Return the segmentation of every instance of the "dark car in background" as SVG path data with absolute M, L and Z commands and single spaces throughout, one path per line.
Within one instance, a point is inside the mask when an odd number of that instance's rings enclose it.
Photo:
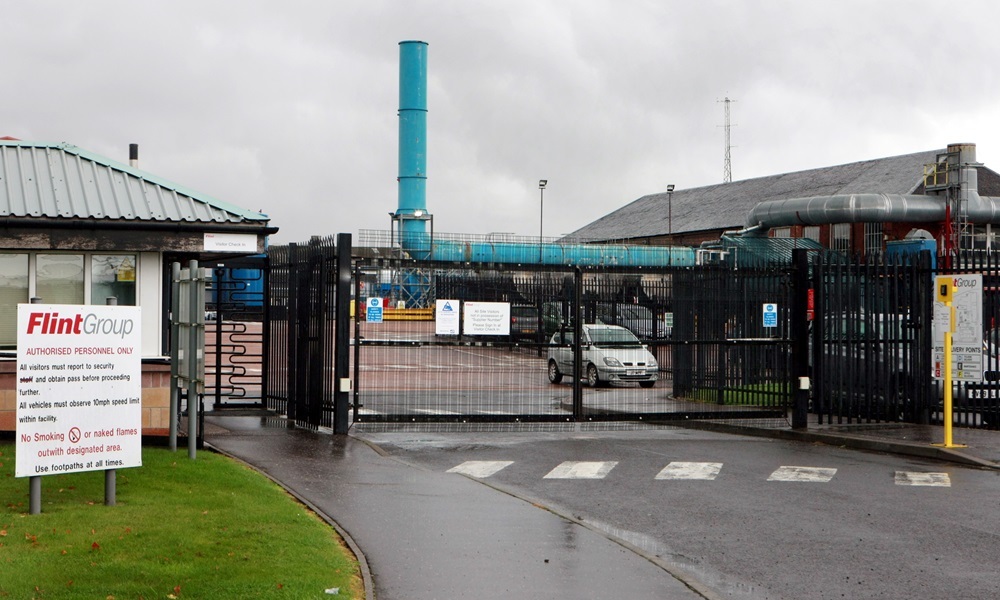
M 537 308 L 533 306 L 523 306 L 513 305 L 510 309 L 510 335 L 511 341 L 535 341 L 539 339 L 539 313 Z
M 544 338 L 546 340 L 554 333 L 564 328 L 569 326 L 571 319 L 566 315 L 564 315 L 564 306 L 562 302 L 547 302 L 542 305 L 542 319 Z
M 597 308 L 597 319 L 602 323 L 624 327 L 642 340 L 665 339 L 670 337 L 671 332 L 664 319 L 656 317 L 650 309 L 640 304 L 612 303 L 598 303 Z

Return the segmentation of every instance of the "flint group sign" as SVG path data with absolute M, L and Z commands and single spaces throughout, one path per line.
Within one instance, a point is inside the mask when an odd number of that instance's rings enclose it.
M 21 477 L 141 466 L 141 405 L 140 308 L 127 306 L 99 306 L 20 304 L 18 308 L 18 343 L 15 477 Z

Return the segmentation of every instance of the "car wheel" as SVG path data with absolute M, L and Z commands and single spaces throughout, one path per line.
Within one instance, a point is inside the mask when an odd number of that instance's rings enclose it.
M 559 370 L 555 360 L 549 360 L 548 367 L 548 378 L 551 384 L 557 384 L 561 382 L 563 376 Z
M 587 382 L 589 387 L 595 388 L 601 385 L 601 381 L 596 366 L 592 364 L 589 364 L 587 370 Z
M 652 388 L 655 384 L 655 380 L 651 380 L 653 381 L 643 381 L 639 382 L 640 387 L 645 388 Z

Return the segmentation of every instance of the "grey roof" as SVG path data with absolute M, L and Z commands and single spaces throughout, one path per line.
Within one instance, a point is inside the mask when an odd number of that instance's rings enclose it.
M 673 233 L 741 228 L 750 210 L 760 201 L 852 193 L 909 194 L 922 187 L 923 165 L 936 162 L 937 155 L 945 153 L 945 148 L 898 156 L 701 187 L 674 191 L 670 201 Z M 592 240 L 618 240 L 666 235 L 671 232 L 668 226 L 668 192 L 644 196 L 576 231 L 570 237 Z
M 126 220 L 143 221 L 266 225 L 269 217 L 198 193 L 151 174 L 68 144 L 53 144 L 2 140 L 0 144 L 0 217 L 63 219 Z

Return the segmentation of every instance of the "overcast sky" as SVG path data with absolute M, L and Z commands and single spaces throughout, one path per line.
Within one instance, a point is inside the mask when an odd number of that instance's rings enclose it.
M 397 203 L 398 41 L 419 40 L 429 42 L 428 203 L 436 232 L 539 234 L 539 179 L 549 180 L 544 199 L 546 237 L 569 233 L 644 195 L 722 182 L 724 169 L 724 98 L 731 97 L 732 178 L 738 180 L 940 148 L 955 142 L 976 142 L 980 161 L 1000 171 L 1000 80 L 998 76 L 1000 3 L 990 0 L 943 4 L 939 1 L 676 1 L 672 0 L 334 1 L 209 1 L 3 0 L 0 133 L 29 141 L 66 142 L 126 163 L 129 143 L 140 144 L 140 168 L 205 194 L 270 215 L 277 244 L 361 229 L 388 230 Z

